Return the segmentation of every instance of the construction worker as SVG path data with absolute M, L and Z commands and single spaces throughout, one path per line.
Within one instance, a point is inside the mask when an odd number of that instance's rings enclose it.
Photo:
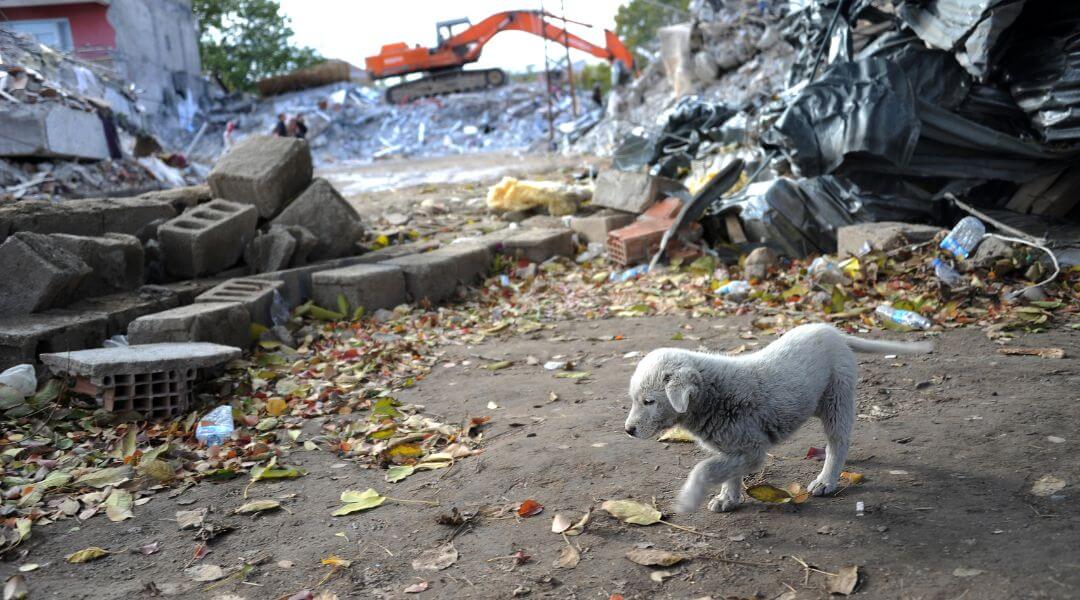
M 306 125 L 303 114 L 298 113 L 295 118 L 295 137 L 303 139 L 307 136 L 308 128 Z

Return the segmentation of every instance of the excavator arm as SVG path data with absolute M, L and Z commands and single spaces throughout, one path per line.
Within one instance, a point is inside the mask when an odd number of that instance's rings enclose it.
M 551 40 L 621 65 L 628 73 L 633 70 L 633 55 L 610 30 L 605 30 L 605 47 L 598 46 L 545 20 L 551 16 L 540 11 L 518 10 L 497 13 L 447 39 L 440 39 L 436 48 L 410 47 L 403 43 L 384 45 L 379 55 L 367 57 L 365 66 L 374 79 L 427 72 L 432 74 L 420 80 L 405 82 L 387 89 L 387 99 L 394 103 L 427 96 L 495 87 L 506 83 L 506 74 L 499 69 L 462 71 L 460 67 L 478 60 L 485 45 L 497 34 L 504 31 L 521 31 Z

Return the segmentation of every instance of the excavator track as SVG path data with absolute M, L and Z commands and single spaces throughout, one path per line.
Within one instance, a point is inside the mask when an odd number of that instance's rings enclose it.
M 459 70 L 433 74 L 414 81 L 409 81 L 395 85 L 386 90 L 386 100 L 392 104 L 407 102 L 421 98 L 482 90 L 504 86 L 508 79 L 505 72 L 498 68 L 478 70 Z

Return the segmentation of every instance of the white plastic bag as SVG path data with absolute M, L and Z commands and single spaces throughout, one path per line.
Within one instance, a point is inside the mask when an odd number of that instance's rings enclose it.
M 32 395 L 36 392 L 37 386 L 37 382 L 35 370 L 33 366 L 29 364 L 21 364 L 6 370 L 0 374 L 0 385 L 5 385 L 14 389 L 20 393 L 24 398 Z

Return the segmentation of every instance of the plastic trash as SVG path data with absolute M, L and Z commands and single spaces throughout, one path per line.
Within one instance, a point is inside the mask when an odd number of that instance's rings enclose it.
M 644 274 L 648 271 L 648 265 L 642 264 L 618 273 L 613 272 L 609 278 L 610 280 L 618 282 L 624 282 L 638 277 Z
M 984 224 L 977 218 L 969 216 L 961 219 L 940 244 L 940 247 L 960 259 L 966 259 L 976 248 L 986 233 Z
M 881 318 L 912 329 L 924 330 L 928 329 L 932 326 L 932 322 L 924 316 L 909 310 L 897 309 L 887 305 L 882 305 L 875 308 L 875 313 Z
M 289 322 L 290 318 L 290 312 L 283 296 L 276 288 L 273 293 L 271 308 L 271 321 L 273 326 L 282 326 Z
M 586 250 L 579 254 L 575 259 L 575 263 L 584 263 L 592 260 L 604 254 L 605 250 L 605 244 L 598 242 L 590 242 L 588 245 Z
M 865 505 L 863 501 L 856 501 L 856 516 L 860 517 L 865 515 Z
M 37 388 L 37 381 L 35 369 L 31 364 L 21 364 L 10 368 L 0 373 L 0 385 L 4 385 L 14 389 L 24 397 L 28 397 L 34 394 Z
M 199 422 L 195 434 L 198 441 L 208 446 L 220 445 L 229 438 L 234 430 L 232 407 L 228 405 L 222 405 L 207 413 Z
M 833 285 L 847 284 L 851 281 L 844 273 L 836 263 L 823 257 L 817 257 L 811 264 L 808 269 L 808 274 L 812 282 Z
M 949 287 L 957 287 L 963 285 L 965 281 L 964 277 L 958 272 L 948 263 L 936 257 L 932 262 L 936 275 L 940 281 Z
M 729 299 L 735 302 L 741 302 L 746 299 L 752 289 L 748 282 L 741 280 L 735 280 L 727 283 L 720 287 L 717 291 L 720 295 L 725 296 Z
M 102 344 L 103 347 L 108 348 L 119 348 L 128 347 L 129 343 L 125 335 L 117 334 L 106 340 Z

